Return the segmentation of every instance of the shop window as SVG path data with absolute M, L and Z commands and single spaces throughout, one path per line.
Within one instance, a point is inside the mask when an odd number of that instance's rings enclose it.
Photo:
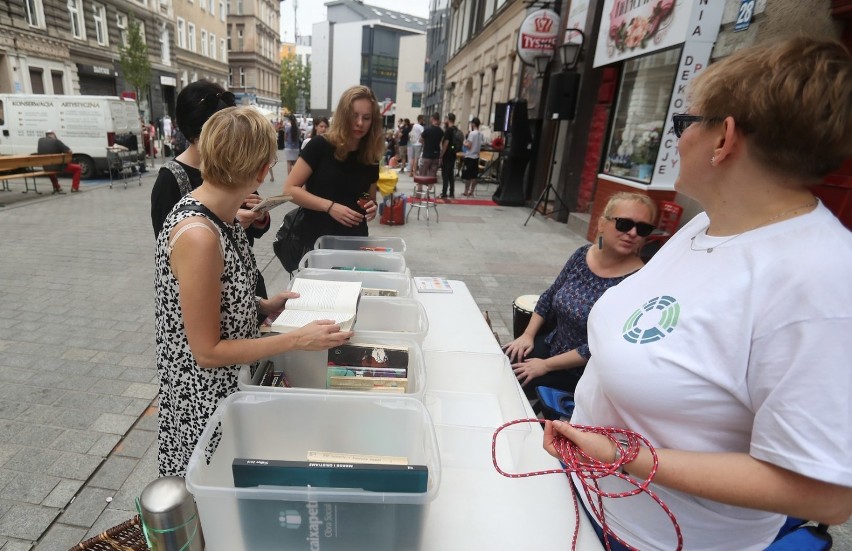
M 621 84 L 617 99 L 615 115 L 607 151 L 604 172 L 610 175 L 629 178 L 645 183 L 650 183 L 660 144 L 680 55 L 680 47 L 625 61 L 623 69 Z

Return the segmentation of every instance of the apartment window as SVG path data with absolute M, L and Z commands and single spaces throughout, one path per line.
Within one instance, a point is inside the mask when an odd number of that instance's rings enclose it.
M 187 33 L 188 49 L 194 52 L 196 51 L 196 40 L 195 25 L 192 23 L 188 23 L 187 27 L 188 27 Z
M 165 23 L 162 24 L 160 37 L 161 47 L 161 62 L 165 65 L 171 65 L 170 44 L 170 34 L 168 29 Z
M 239 87 L 244 88 L 245 88 L 246 84 L 246 77 L 245 70 L 242 66 L 239 69 Z
M 219 0 L 219 8 L 220 20 L 225 23 L 227 14 L 225 0 Z
M 67 5 L 70 17 L 72 33 L 75 38 L 82 40 L 86 38 L 84 21 L 83 17 L 82 0 L 68 0 Z
M 243 0 L 236 0 L 236 15 L 243 15 Z
M 412 93 L 412 98 L 411 107 L 414 108 L 420 108 L 422 104 L 422 93 Z
M 227 46 L 228 50 L 231 50 L 231 30 L 230 26 L 228 26 L 227 33 Z
M 33 27 L 43 28 L 43 11 L 42 0 L 25 0 L 26 16 L 28 24 Z
M 227 43 L 225 39 L 221 37 L 220 41 L 221 59 L 223 62 L 227 62 L 228 57 L 227 54 Z
M 45 94 L 45 90 L 43 76 L 43 69 L 39 68 L 30 67 L 29 70 L 30 79 L 32 91 L 33 94 Z
M 205 11 L 206 9 L 206 0 L 200 0 L 199 2 L 199 6 L 202 11 Z
M 144 21 L 137 21 L 136 23 L 138 26 L 141 41 L 147 44 L 147 40 Z
M 181 48 L 186 49 L 187 45 L 186 34 L 186 22 L 183 18 L 177 17 L 177 45 Z
M 62 71 L 51 71 L 51 77 L 53 88 L 53 94 L 64 95 L 64 81 L 63 79 L 64 75 Z
M 209 56 L 208 41 L 208 34 L 205 29 L 201 29 L 200 33 L 201 47 L 201 54 L 204 56 Z
M 187 70 L 183 70 L 181 73 L 181 88 L 186 87 L 189 83 Z
M 116 25 L 119 30 L 119 37 L 120 43 L 122 47 L 126 47 L 128 44 L 128 20 L 126 14 L 118 13 L 116 16 Z
M 216 0 L 209 0 L 208 9 L 209 13 L 214 16 L 215 16 L 215 4 Z
M 216 35 L 210 32 L 209 37 L 209 54 L 212 59 L 217 59 L 217 46 Z
M 237 44 L 236 51 L 243 51 L 244 43 L 244 27 L 241 25 L 237 25 Z
M 108 33 L 106 17 L 106 10 L 104 5 L 97 3 L 92 3 L 93 11 L 93 18 L 97 41 L 100 46 L 108 46 Z
M 229 67 L 228 70 L 228 87 L 232 86 L 233 84 L 233 72 L 232 68 Z

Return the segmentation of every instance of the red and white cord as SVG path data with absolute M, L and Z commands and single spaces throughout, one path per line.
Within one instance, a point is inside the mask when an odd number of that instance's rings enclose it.
M 658 469 L 658 456 L 648 440 L 640 434 L 624 429 L 578 425 L 572 426 L 580 431 L 601 434 L 609 438 L 618 449 L 617 460 L 612 463 L 602 462 L 585 454 L 576 444 L 558 434 L 554 439 L 553 444 L 565 468 L 521 473 L 507 473 L 500 468 L 497 461 L 496 448 L 497 437 L 501 431 L 510 426 L 523 423 L 537 423 L 544 424 L 544 420 L 535 418 L 510 421 L 497 428 L 492 438 L 492 460 L 496 471 L 507 478 L 523 478 L 551 474 L 574 474 L 582 487 L 591 511 L 600 524 L 604 533 L 631 550 L 635 549 L 615 534 L 607 525 L 603 505 L 603 498 L 622 498 L 644 493 L 651 497 L 663 510 L 671 520 L 677 539 L 677 551 L 683 549 L 683 539 L 680 527 L 673 513 L 668 507 L 649 487 Z M 641 446 L 647 448 L 651 454 L 653 463 L 647 479 L 641 480 L 625 474 L 622 469 L 624 465 L 631 462 L 637 458 Z M 634 486 L 633 490 L 622 492 L 605 492 L 599 489 L 597 480 L 608 476 L 615 476 Z M 572 540 L 572 549 L 576 549 L 580 521 L 579 506 L 575 506 L 575 525 Z M 573 484 L 570 485 L 575 502 L 579 499 Z M 592 500 L 593 493 L 597 498 L 597 506 Z M 610 550 L 609 542 L 605 540 L 606 550 Z

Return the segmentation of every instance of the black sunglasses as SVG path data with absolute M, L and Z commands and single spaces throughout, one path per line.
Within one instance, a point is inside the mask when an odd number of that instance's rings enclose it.
M 221 100 L 228 107 L 232 107 L 236 105 L 236 99 L 234 94 L 229 91 L 224 91 L 218 93 L 212 92 L 205 96 L 199 103 L 200 105 L 206 102 L 208 106 L 218 106 L 218 101 Z
M 637 235 L 641 237 L 646 237 L 652 233 L 656 227 L 655 225 L 642 222 L 637 222 L 629 218 L 613 217 L 606 216 L 606 220 L 611 220 L 615 222 L 615 228 L 621 232 L 626 233 L 635 227 Z
M 691 124 L 705 120 L 705 117 L 699 115 L 679 114 L 674 114 L 672 117 L 674 134 L 679 138 L 681 137 L 683 133 Z

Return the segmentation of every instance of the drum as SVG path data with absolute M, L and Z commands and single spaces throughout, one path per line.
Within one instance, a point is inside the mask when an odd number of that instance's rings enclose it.
M 524 333 L 530 321 L 540 295 L 523 295 L 516 298 L 513 304 L 513 330 L 514 338 L 517 338 Z

